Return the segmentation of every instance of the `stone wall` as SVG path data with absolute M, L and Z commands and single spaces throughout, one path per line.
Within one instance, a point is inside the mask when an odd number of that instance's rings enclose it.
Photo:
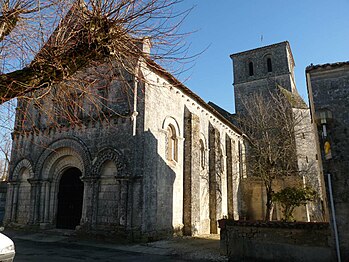
M 172 81 L 165 75 L 144 69 L 143 73 L 148 79 L 145 90 L 145 105 L 144 128 L 156 142 L 155 146 L 150 146 L 151 142 L 146 139 L 145 143 L 144 166 L 144 182 L 145 188 L 144 215 L 163 228 L 167 227 L 177 232 L 184 228 L 184 233 L 191 235 L 217 232 L 217 220 L 228 215 L 228 202 L 231 202 L 229 209 L 232 216 L 238 217 L 238 206 L 231 207 L 238 203 L 239 173 L 239 151 L 238 146 L 243 140 L 241 133 L 234 126 L 198 97 L 180 83 Z M 173 127 L 176 134 L 175 140 L 177 144 L 178 158 L 174 160 L 168 158 L 168 150 L 170 141 L 168 127 Z M 154 152 L 158 154 L 158 159 L 153 158 Z M 228 182 L 230 199 L 228 200 Z M 151 228 L 150 224 L 146 227 Z
M 349 193 L 348 189 L 349 177 L 349 138 L 348 140 L 349 129 L 349 65 L 347 61 L 342 63 L 330 64 L 315 66 L 309 66 L 306 71 L 308 93 L 314 127 L 318 129 L 318 135 L 320 151 L 325 175 L 331 173 L 332 180 L 334 203 L 338 228 L 341 253 L 342 259 L 349 260 L 349 224 L 348 220 L 349 214 Z M 328 119 L 325 125 L 327 133 L 325 138 L 322 125 L 316 117 L 320 110 L 327 110 L 332 111 L 333 119 Z M 330 143 L 331 147 L 330 153 L 325 158 L 324 145 L 326 141 Z
M 59 184 L 61 176 L 70 168 L 78 168 L 81 172 L 81 179 L 84 184 L 83 202 L 81 222 L 78 228 L 89 231 L 101 230 L 108 233 L 114 233 L 118 231 L 141 231 L 142 223 L 142 183 L 140 178 L 142 166 L 139 156 L 143 156 L 143 128 L 144 104 L 142 86 L 137 89 L 137 109 L 139 113 L 136 131 L 140 136 L 132 136 L 135 122 L 131 118 L 132 113 L 129 103 L 134 97 L 114 79 L 108 87 L 107 100 L 112 110 L 108 113 L 103 108 L 91 107 L 89 100 L 82 103 L 85 107 L 79 124 L 71 123 L 64 121 L 54 121 L 44 114 L 38 114 L 38 108 L 33 104 L 20 102 L 16 117 L 17 119 L 13 139 L 9 183 L 6 206 L 5 223 L 10 226 L 14 226 L 34 228 L 56 228 Z M 50 111 L 53 107 L 51 93 L 41 101 Z M 21 120 L 23 110 L 27 111 L 25 117 L 33 122 Z M 90 69 L 83 73 L 88 74 Z M 130 84 L 134 83 L 131 78 Z M 137 143 L 138 147 L 133 146 Z
M 67 121 L 53 121 L 37 112 L 37 107 L 30 102 L 20 102 L 13 140 L 13 146 L 5 223 L 10 226 L 36 228 L 54 228 L 58 226 L 59 197 L 61 178 L 72 168 L 77 172 L 69 177 L 78 176 L 83 183 L 82 203 L 79 207 L 82 211 L 81 217 L 75 217 L 78 223 L 70 226 L 83 232 L 110 234 L 154 239 L 165 235 L 185 233 L 189 235 L 213 233 L 217 232 L 217 219 L 229 216 L 238 218 L 238 187 L 242 157 L 238 145 L 243 143 L 242 133 L 226 119 L 188 89 L 163 70 L 150 69 L 140 62 L 143 79 L 138 81 L 131 77 L 127 83 L 131 86 L 124 87 L 115 79 L 107 87 L 103 104 L 113 109 L 110 113 L 104 105 L 100 112 L 90 106 L 89 101 L 82 101 L 83 109 L 78 124 Z M 50 110 L 51 92 L 42 102 Z M 23 120 L 27 117 L 38 125 L 34 126 Z M 89 77 L 90 68 L 82 73 Z M 130 88 L 137 91 L 136 95 L 129 91 Z M 98 89 L 98 78 L 93 89 Z M 27 116 L 20 113 L 27 110 Z
M 0 225 L 2 225 L 5 212 L 6 195 L 7 191 L 7 182 L 0 182 Z
M 330 232 L 328 223 L 300 223 L 268 222 L 239 221 L 227 220 L 220 220 L 221 236 L 221 252 L 227 254 L 229 261 L 310 261 L 322 261 L 326 262 L 335 261 L 329 244 Z
M 240 219 L 245 220 L 264 220 L 266 215 L 266 193 L 265 186 L 263 182 L 260 178 L 256 177 L 246 177 L 241 180 L 240 185 L 241 195 L 240 193 L 241 198 Z M 303 186 L 302 178 L 298 177 L 281 177 L 273 181 L 273 188 L 274 192 L 277 192 L 284 188 L 288 186 Z M 296 207 L 294 211 L 293 216 L 296 221 L 308 221 L 307 216 L 308 215 L 307 206 L 303 206 Z M 283 218 L 282 209 L 279 203 L 274 203 L 273 216 L 273 220 L 282 220 Z

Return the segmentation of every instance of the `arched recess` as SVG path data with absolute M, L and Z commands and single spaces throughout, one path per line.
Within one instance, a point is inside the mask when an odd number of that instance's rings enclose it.
M 71 150 L 72 154 L 70 155 L 74 155 L 79 158 L 80 166 L 81 166 L 83 175 L 89 175 L 92 159 L 89 151 L 84 143 L 80 140 L 76 138 L 64 138 L 59 140 L 52 142 L 44 151 L 40 156 L 35 166 L 35 175 L 38 176 L 37 179 L 43 178 L 48 178 L 46 174 L 42 173 L 47 171 L 47 169 L 50 165 L 48 161 L 54 162 L 53 158 L 57 158 L 61 157 L 54 153 L 63 148 L 67 148 Z M 62 152 L 61 155 L 65 155 Z
M 31 205 L 31 185 L 27 180 L 34 177 L 31 161 L 27 159 L 23 159 L 15 166 L 12 179 L 18 182 L 17 189 L 12 192 L 16 195 L 12 198 L 14 203 L 12 203 L 13 209 L 14 214 L 13 215 L 17 223 L 23 225 L 27 224 L 29 222 L 31 211 L 32 206 Z
M 92 175 L 97 177 L 101 175 L 101 170 L 103 166 L 103 164 L 107 161 L 111 161 L 115 164 L 117 171 L 117 175 L 120 176 L 124 176 L 129 174 L 129 170 L 127 168 L 127 162 L 124 156 L 117 150 L 113 148 L 108 147 L 103 149 L 99 151 L 97 155 L 94 159 L 92 163 Z
M 41 155 L 38 160 L 35 169 L 36 178 L 41 181 L 40 187 L 38 192 L 40 196 L 37 203 L 40 207 L 35 215 L 40 223 L 47 224 L 51 226 L 55 226 L 57 222 L 58 202 L 58 198 L 62 185 L 62 178 L 64 177 L 63 182 L 68 179 L 67 176 L 74 177 L 79 180 L 83 176 L 90 175 L 91 158 L 86 146 L 80 141 L 74 138 L 65 138 L 60 140 L 56 141 L 49 145 Z M 83 187 L 79 197 L 84 200 L 85 198 Z M 72 169 L 76 169 L 76 172 L 67 172 Z
M 122 227 L 126 226 L 128 190 L 128 178 L 130 174 L 127 167 L 127 162 L 122 154 L 114 148 L 105 148 L 99 152 L 93 163 L 92 174 L 98 178 L 99 184 L 98 192 L 96 198 L 96 224 L 98 228 L 106 230 L 111 227 Z
M 26 159 L 23 159 L 18 162 L 13 170 L 12 175 L 12 180 L 21 180 L 20 174 L 21 176 L 21 171 L 23 168 L 27 169 L 29 173 L 28 178 L 33 178 L 34 176 L 34 174 L 32 164 L 30 160 Z

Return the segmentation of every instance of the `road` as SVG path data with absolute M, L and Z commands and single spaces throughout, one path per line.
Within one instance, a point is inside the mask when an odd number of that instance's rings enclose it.
M 185 260 L 169 256 L 142 253 L 118 250 L 108 248 L 88 246 L 86 245 L 80 245 L 77 243 L 61 242 L 63 241 L 45 243 L 47 242 L 37 242 L 35 241 L 18 239 L 14 238 L 16 250 L 15 262 L 46 262 L 44 261 L 53 262 L 67 262 L 90 261 L 101 261 L 105 262 L 114 261 L 151 261 L 158 262 L 156 261 L 173 262 L 187 261 Z
M 15 262 L 20 262 L 24 261 L 29 262 L 47 262 L 60 262 L 65 261 L 69 262 L 86 261 L 101 261 L 105 262 L 112 261 L 162 261 L 167 262 L 194 261 L 198 261 L 202 262 L 207 261 L 224 262 L 228 261 L 227 257 L 220 254 L 220 250 L 219 235 L 203 235 L 199 237 L 182 237 L 172 238 L 146 243 L 125 243 L 105 241 L 79 236 L 72 230 L 63 230 L 51 229 L 53 230 L 31 232 L 11 229 L 6 229 L 3 233 L 11 238 L 15 242 L 16 251 Z

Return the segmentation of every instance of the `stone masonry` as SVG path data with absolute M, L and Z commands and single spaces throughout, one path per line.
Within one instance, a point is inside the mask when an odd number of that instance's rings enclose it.
M 181 234 L 191 235 L 217 233 L 217 219 L 229 216 L 239 218 L 238 195 L 241 156 L 238 145 L 243 143 L 243 137 L 240 130 L 171 75 L 154 63 L 151 68 L 141 58 L 136 68 L 140 68 L 140 78 L 125 72 L 121 79 L 127 79 L 127 87 L 120 79 L 118 68 L 109 69 L 110 79 L 92 79 L 91 92 L 98 89 L 102 98 L 100 112 L 87 99 L 79 102 L 83 110 L 78 110 L 75 115 L 80 121 L 79 125 L 60 119 L 51 120 L 31 101 L 20 100 L 16 117 L 6 208 L 4 223 L 11 227 L 42 229 L 68 228 L 87 233 L 112 235 L 132 239 L 154 239 L 164 235 Z M 58 85 L 54 91 L 42 99 L 44 110 L 62 112 L 63 108 L 57 106 L 55 93 L 61 89 Z M 86 68 L 81 74 L 81 80 L 93 77 L 92 71 L 105 70 L 106 66 L 100 64 L 100 68 Z M 144 49 L 150 48 L 144 43 Z M 101 91 L 101 85 L 107 86 Z
M 299 208 L 296 212 L 296 217 L 298 221 L 320 221 L 327 220 L 325 202 L 323 188 L 323 179 L 322 172 L 316 149 L 315 132 L 311 122 L 309 109 L 298 93 L 295 83 L 294 70 L 295 63 L 289 43 L 286 41 L 230 55 L 233 61 L 235 103 L 237 115 L 244 115 L 246 103 L 248 105 L 249 97 L 253 94 L 260 94 L 267 99 L 274 93 L 278 93 L 284 96 L 288 102 L 295 125 L 294 129 L 295 151 L 295 155 L 289 157 L 294 159 L 294 165 L 298 167 L 298 170 L 301 176 L 296 176 L 291 179 L 288 178 L 283 181 L 276 181 L 275 189 L 279 189 L 288 185 L 292 185 L 295 181 L 309 185 L 319 192 L 319 198 L 313 203 L 307 205 L 306 210 L 299 210 L 304 207 Z M 244 205 L 250 207 L 243 213 L 248 213 L 247 218 L 252 219 L 263 219 L 265 211 L 265 200 L 263 186 L 259 181 L 248 177 L 244 183 L 246 183 L 245 191 L 243 195 L 245 198 Z M 276 208 L 276 218 L 281 218 Z M 260 198 L 263 201 L 255 201 Z
M 349 177 L 349 141 L 348 137 L 349 127 L 349 62 L 343 62 L 341 63 L 319 65 L 311 65 L 306 68 L 307 85 L 312 118 L 314 126 L 318 128 L 319 150 L 319 154 L 321 154 L 324 171 L 327 182 L 328 177 L 327 174 L 331 174 L 332 187 L 337 226 L 338 226 L 340 249 L 342 261 L 347 261 L 349 258 L 349 193 L 348 189 Z M 321 112 L 331 111 L 333 117 L 327 117 L 326 121 L 321 121 Z M 325 152 L 325 144 L 327 141 L 330 145 L 329 151 Z M 326 133 L 324 131 L 325 127 Z

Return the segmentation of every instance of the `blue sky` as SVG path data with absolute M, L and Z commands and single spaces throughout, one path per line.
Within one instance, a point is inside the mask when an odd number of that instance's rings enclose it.
M 271 0 L 184 0 L 180 7 L 184 9 L 196 6 L 183 24 L 183 31 L 198 31 L 190 35 L 187 40 L 191 45 L 190 54 L 198 53 L 208 47 L 206 51 L 197 58 L 193 67 L 189 71 L 179 76 L 179 80 L 184 80 L 185 85 L 195 92 L 206 101 L 212 101 L 229 111 L 234 112 L 232 63 L 229 55 L 234 53 L 288 40 L 290 44 L 296 64 L 295 75 L 298 91 L 307 102 L 307 95 L 305 79 L 305 67 L 311 64 L 322 64 L 349 60 L 349 0 L 335 0 L 331 1 L 317 0 L 301 0 L 295 1 Z M 263 35 L 263 40 L 261 43 L 261 35 Z

